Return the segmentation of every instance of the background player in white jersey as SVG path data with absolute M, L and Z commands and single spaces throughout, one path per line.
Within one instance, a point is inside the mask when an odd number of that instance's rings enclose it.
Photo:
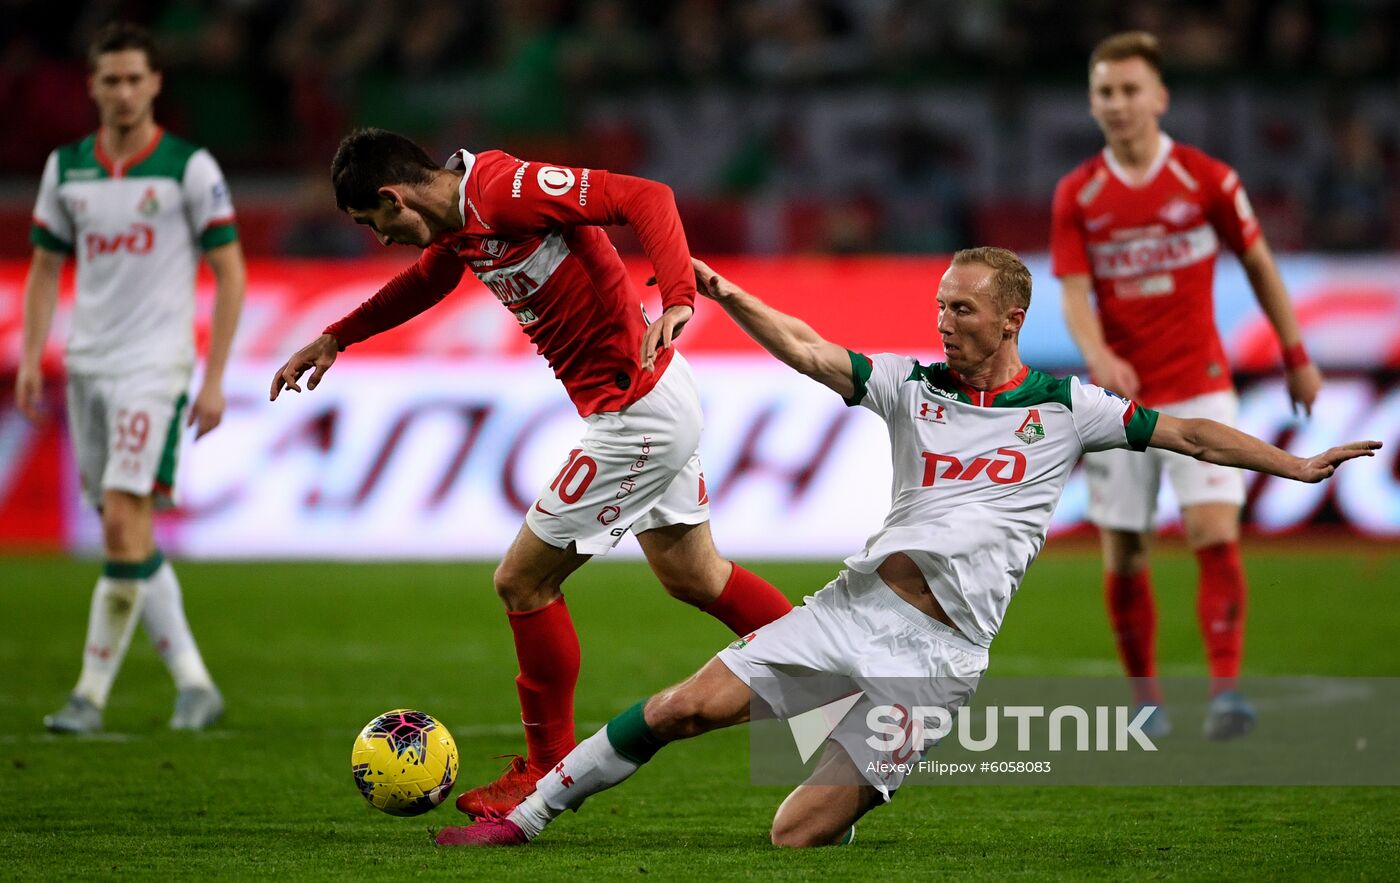
M 574 749 L 509 816 L 438 832 L 440 845 L 520 845 L 534 838 L 555 816 L 627 778 L 668 742 L 748 720 L 751 689 L 783 716 L 784 695 L 765 695 L 770 675 L 807 672 L 867 678 L 904 678 L 937 681 L 943 707 L 956 708 L 970 695 L 987 664 L 987 651 L 1021 578 L 1043 542 L 1052 512 L 1073 466 L 1086 450 L 1160 448 L 1308 482 L 1321 481 L 1345 460 L 1370 455 L 1380 442 L 1356 442 L 1304 460 L 1218 422 L 1160 415 L 1103 389 L 1030 370 L 1020 362 L 1017 340 L 1030 300 L 1030 273 L 1015 255 L 1001 248 L 959 251 L 938 286 L 938 327 L 948 362 L 925 366 L 910 358 L 886 354 L 868 358 L 822 339 L 804 322 L 776 311 L 696 262 L 698 288 L 777 358 L 886 420 L 890 436 L 894 477 L 892 506 L 885 522 L 834 581 L 793 611 L 723 650 L 690 679 L 632 707 Z M 830 743 L 816 773 L 780 805 L 771 834 L 775 845 L 814 846 L 848 842 L 858 817 L 889 799 L 903 777 L 869 764 L 868 747 L 840 737 Z
M 153 540 L 153 508 L 172 504 L 180 428 L 195 360 L 193 327 L 195 274 L 201 251 L 218 280 L 204 379 L 185 420 L 201 436 L 218 426 L 224 410 L 223 375 L 244 297 L 245 269 L 228 189 L 212 155 L 161 130 L 152 113 L 162 83 L 150 34 L 132 25 L 114 22 L 96 34 L 89 53 L 90 91 L 102 122 L 98 132 L 49 154 L 30 231 L 34 249 L 25 291 L 23 353 L 16 380 L 17 405 L 30 420 L 41 419 L 42 353 L 57 303 L 60 269 L 69 254 L 77 261 L 77 293 L 65 359 L 69 423 L 85 499 L 100 510 L 106 559 L 93 595 L 80 677 L 65 707 L 44 719 L 49 730 L 86 733 L 102 728 L 102 712 L 139 617 L 179 689 L 170 727 L 198 730 L 216 721 L 224 708 L 186 621 L 179 583 Z

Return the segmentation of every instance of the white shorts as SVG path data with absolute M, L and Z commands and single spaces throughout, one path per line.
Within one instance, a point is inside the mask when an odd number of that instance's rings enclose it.
M 666 525 L 703 523 L 709 520 L 709 503 L 697 450 L 704 418 L 690 365 L 677 352 L 653 390 L 621 411 L 589 415 L 584 436 L 528 512 L 525 521 L 535 535 L 548 544 L 561 548 L 573 543 L 580 554 L 607 554 L 629 530 L 638 533 Z
M 189 374 L 185 371 L 149 371 L 120 375 L 70 374 L 67 383 L 67 408 L 69 427 L 78 465 L 84 500 L 99 508 L 105 490 L 119 490 L 143 497 L 153 496 L 158 507 L 166 508 L 175 504 L 175 477 Z
M 861 690 L 864 694 L 829 737 L 841 745 L 863 777 L 888 800 L 904 779 L 903 765 L 909 758 L 872 747 L 864 723 L 867 712 L 876 705 L 939 706 L 953 714 L 971 697 L 988 665 L 988 652 L 948 626 L 933 619 L 900 598 L 876 575 L 843 570 L 832 582 L 789 613 L 723 649 L 716 657 L 782 718 L 788 718 Z
M 1150 448 L 1144 452 L 1116 450 L 1089 453 L 1083 456 L 1090 494 L 1088 520 L 1102 528 L 1139 532 L 1153 530 L 1162 473 L 1166 473 L 1180 506 L 1213 503 L 1243 504 L 1245 497 L 1244 477 L 1239 469 L 1205 462 L 1172 451 Z M 1162 406 L 1158 411 L 1179 418 L 1207 418 L 1232 426 L 1238 410 L 1238 398 L 1233 391 L 1221 391 Z

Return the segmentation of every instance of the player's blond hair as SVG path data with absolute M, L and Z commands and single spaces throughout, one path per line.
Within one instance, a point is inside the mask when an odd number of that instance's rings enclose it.
M 1013 308 L 1028 309 L 1031 301 L 1032 281 L 1030 271 L 1014 252 L 1000 247 L 985 246 L 959 250 L 953 256 L 952 265 L 980 264 L 991 268 L 994 272 L 992 280 L 998 307 L 1003 310 Z
M 1091 53 L 1089 61 L 1089 69 L 1091 73 L 1098 62 L 1108 62 L 1121 61 L 1133 58 L 1140 58 L 1152 68 L 1161 79 L 1162 73 L 1162 66 L 1160 45 L 1156 36 L 1146 31 L 1139 30 L 1118 33 L 1110 36 L 1100 42 Z

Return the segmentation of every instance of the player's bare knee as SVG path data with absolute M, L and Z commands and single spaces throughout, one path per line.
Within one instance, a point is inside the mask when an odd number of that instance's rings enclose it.
M 1123 557 L 1106 559 L 1105 568 L 1109 573 L 1121 576 L 1132 576 L 1148 569 L 1150 564 L 1146 552 L 1142 551 L 1136 554 Z
M 1193 529 L 1188 524 L 1187 531 L 1187 543 L 1193 550 L 1197 550 L 1239 541 L 1239 529 L 1237 524 L 1233 523 L 1224 524 L 1212 524 L 1197 526 Z
M 782 848 L 809 848 L 830 845 L 834 842 L 833 837 L 806 819 L 792 818 L 780 813 L 774 820 L 770 835 L 770 841 L 774 846 Z
M 125 526 L 121 519 L 108 510 L 104 510 L 101 521 L 105 554 L 110 558 L 124 558 L 128 546 L 127 533 Z
M 118 560 L 133 560 L 144 557 L 150 551 L 144 548 L 147 544 L 145 531 L 138 510 L 122 500 L 109 498 L 102 509 L 101 518 L 105 553 L 108 557 Z
M 503 562 L 496 567 L 493 573 L 493 587 L 499 598 L 509 606 L 512 600 L 516 598 L 520 592 L 520 583 Z
M 1143 535 L 1129 531 L 1105 530 L 1103 538 L 1103 547 L 1105 567 L 1110 573 L 1129 576 L 1147 569 L 1149 565 L 1148 542 Z
M 646 722 L 656 735 L 667 740 L 687 738 L 696 734 L 696 717 L 698 710 L 696 703 L 687 695 L 682 686 L 668 688 L 655 695 L 647 704 L 645 711 Z
M 776 823 L 770 835 L 771 845 L 781 848 L 809 848 L 823 844 L 815 843 L 811 838 L 806 836 L 799 830 L 791 830 L 780 828 Z
M 649 727 L 660 737 L 668 741 L 689 738 L 715 728 L 714 714 L 701 691 L 693 688 L 689 682 L 662 691 L 647 703 L 645 717 Z
M 722 558 L 711 548 L 708 554 L 692 555 L 682 560 L 660 560 L 652 562 L 653 570 L 665 591 L 672 597 L 689 604 L 700 607 L 710 604 L 721 594 L 732 570 L 732 563 Z
M 510 611 L 524 611 L 537 609 L 547 605 L 561 595 L 560 585 L 556 581 L 531 579 L 503 561 L 496 569 L 493 575 L 493 586 L 498 596 Z
M 703 606 L 711 602 L 714 596 L 707 592 L 708 587 L 693 573 L 659 575 L 659 579 L 665 591 L 673 598 L 695 606 Z

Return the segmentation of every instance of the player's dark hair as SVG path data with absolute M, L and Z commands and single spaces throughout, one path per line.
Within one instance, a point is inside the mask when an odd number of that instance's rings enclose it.
M 1090 73 L 1100 61 L 1120 61 L 1132 58 L 1140 58 L 1156 72 L 1159 78 L 1162 76 L 1162 65 L 1159 41 L 1153 34 L 1145 31 L 1129 31 L 1115 34 L 1101 41 L 1092 51 L 1089 62 Z
M 88 59 L 89 67 L 95 70 L 100 56 L 107 53 L 131 50 L 143 51 L 152 72 L 161 70 L 154 37 L 148 30 L 134 23 L 123 21 L 114 21 L 101 26 L 92 37 L 88 49 Z
M 431 159 L 423 148 L 404 136 L 377 127 L 355 130 L 341 141 L 332 163 L 331 173 L 337 204 L 340 210 L 373 210 L 379 203 L 378 191 L 381 187 L 399 184 L 421 185 L 430 181 L 433 173 L 442 167 Z
M 994 272 L 993 280 L 998 306 L 1003 310 L 1013 307 L 1028 309 L 1030 304 L 1032 284 L 1030 271 L 1013 251 L 997 247 L 986 246 L 959 250 L 953 255 L 952 265 L 975 263 L 990 267 Z

